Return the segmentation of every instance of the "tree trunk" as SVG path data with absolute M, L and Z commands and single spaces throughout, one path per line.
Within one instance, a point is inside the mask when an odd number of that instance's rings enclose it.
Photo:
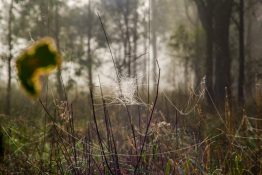
M 252 37 L 253 23 L 254 23 L 253 16 L 253 1 L 255 0 L 249 0 L 251 1 L 247 1 L 246 20 L 246 27 L 247 25 L 246 32 L 246 60 L 245 60 L 247 64 L 246 65 L 246 77 L 250 77 L 249 78 L 245 80 L 245 87 L 246 103 L 248 100 L 248 103 L 255 99 L 252 98 L 253 95 L 253 91 L 255 86 L 254 81 L 255 83 L 255 77 L 253 73 L 252 67 L 253 57 L 252 49 L 253 43 L 254 41 Z M 252 101 L 253 102 L 255 101 Z
M 244 92 L 245 74 L 245 48 L 244 43 L 245 45 L 244 36 L 245 31 L 244 28 L 244 0 L 240 0 L 239 11 L 239 72 L 238 97 L 239 105 L 240 103 L 241 107 L 243 106 L 245 102 L 244 96 Z
M 148 44 L 148 27 L 145 17 L 143 20 L 143 50 L 145 54 L 145 56 L 143 58 L 143 64 L 142 68 L 143 72 L 142 84 L 144 84 L 142 87 L 142 91 L 145 92 L 146 87 L 144 85 L 147 84 L 147 67 L 148 63 L 147 65 L 148 58 L 149 53 L 147 53 L 148 51 L 147 52 Z
M 156 18 L 157 14 L 156 10 L 157 10 L 156 4 L 156 0 L 152 0 L 152 45 L 153 57 L 152 62 L 153 68 L 152 66 L 153 70 L 153 81 L 155 85 L 157 81 L 156 74 L 157 76 L 157 69 L 156 60 L 158 56 L 157 49 L 157 36 L 156 31 L 157 25 Z
M 138 33 L 137 29 L 138 25 L 138 16 L 137 7 L 138 3 L 137 5 L 138 2 L 136 0 L 135 12 L 133 21 L 134 25 L 133 34 L 133 69 L 132 67 L 133 71 L 133 75 L 136 76 L 137 76 L 137 58 L 138 60 L 137 55 L 137 49 Z
M 3 135 L 2 128 L 0 128 L 0 164 L 3 163 L 4 157 L 4 136 Z
M 184 62 L 184 83 L 185 93 L 189 92 L 190 83 L 189 76 L 189 58 L 187 57 L 185 57 Z
M 10 115 L 11 113 L 11 81 L 12 77 L 11 72 L 11 63 L 13 55 L 12 54 L 12 47 L 13 49 L 12 40 L 12 31 L 13 9 L 13 0 L 11 0 L 10 6 L 9 9 L 8 29 L 8 42 L 9 54 L 7 62 L 8 74 L 7 91 L 6 98 L 6 102 L 5 113 L 6 115 Z
M 88 22 L 89 26 L 87 28 L 87 37 L 88 41 L 87 46 L 87 52 L 88 66 L 87 64 L 88 70 L 89 86 L 89 87 L 92 91 L 93 93 L 93 76 L 92 72 L 93 72 L 92 68 L 93 66 L 93 62 L 91 50 L 91 43 L 92 33 L 92 29 L 93 21 L 91 11 L 91 0 L 90 0 L 88 6 Z
M 224 101 L 226 94 L 225 89 L 227 86 L 229 98 L 231 94 L 231 80 L 230 76 L 231 64 L 230 52 L 229 41 L 229 31 L 231 16 L 233 2 L 232 0 L 228 0 L 226 1 L 218 1 L 221 3 L 217 3 L 215 8 L 214 19 L 214 31 L 215 35 L 214 36 L 215 46 L 214 53 L 216 61 L 215 64 L 215 83 L 214 85 L 215 97 L 217 105 L 222 109 L 224 108 Z
M 194 0 L 197 6 L 198 11 L 200 19 L 204 28 L 206 32 L 207 55 L 206 62 L 206 82 L 207 90 L 209 91 L 211 98 L 215 97 L 215 100 L 220 107 L 224 106 L 225 91 L 225 87 L 228 87 L 229 95 L 231 86 L 230 77 L 231 61 L 230 57 L 229 40 L 229 33 L 230 21 L 233 3 L 233 0 L 219 0 L 221 1 L 213 0 Z M 213 71 L 215 74 L 215 79 L 214 88 L 213 87 Z M 213 66 L 214 62 L 215 59 L 215 73 L 213 70 Z M 215 90 L 213 94 L 213 89 Z M 207 99 L 211 100 L 210 98 Z
M 60 28 L 59 13 L 59 5 L 58 3 L 60 2 L 56 2 L 55 11 L 55 18 L 56 16 L 55 20 L 56 24 L 55 29 L 55 36 L 57 47 L 57 48 L 60 52 L 60 40 L 59 36 L 60 32 Z M 65 98 L 63 94 L 63 88 L 61 76 L 62 75 L 62 71 L 61 67 L 59 67 L 56 74 L 57 82 L 57 93 L 59 96 L 59 100 L 65 100 Z
M 206 87 L 209 94 L 207 98 L 208 102 L 210 103 L 214 97 L 213 80 L 213 45 L 213 29 L 212 25 L 213 25 L 212 19 L 209 19 L 208 26 L 206 30 L 206 50 L 207 48 L 206 53 L 207 51 L 206 61 L 205 66 L 206 64 Z M 212 18 L 211 16 L 210 18 Z
M 127 0 L 125 5 L 125 10 L 123 15 L 124 15 L 125 32 L 125 45 L 126 49 L 125 47 L 126 52 L 124 56 L 126 58 L 127 56 L 127 63 L 126 61 L 127 65 L 126 65 L 127 67 L 127 73 L 130 78 L 131 74 L 131 49 L 132 51 L 131 47 L 130 34 L 129 28 L 130 28 L 129 24 L 130 8 L 130 1 Z
M 199 17 L 206 34 L 206 54 L 205 67 L 206 81 L 207 97 L 208 104 L 212 104 L 212 99 L 214 99 L 213 79 L 213 71 L 214 73 L 213 67 L 214 62 L 213 64 L 214 57 L 213 59 L 214 46 L 213 44 L 214 40 L 213 36 L 214 30 L 214 2 L 213 0 L 209 0 L 205 2 L 202 0 L 194 0 L 196 4 L 198 11 Z
M 201 67 L 200 61 L 201 57 L 200 52 L 200 48 L 201 48 L 199 44 L 200 42 L 200 37 L 199 32 L 200 34 L 199 25 L 199 20 L 197 19 L 195 26 L 196 30 L 196 34 L 194 38 L 194 44 L 196 48 L 195 49 L 195 53 L 192 66 L 193 68 L 193 69 L 195 76 L 194 81 L 194 85 L 193 87 L 197 88 L 200 82 L 202 77 L 201 78 L 202 74 L 201 76 L 201 70 L 200 65 Z
M 12 54 L 12 47 L 13 49 L 12 40 L 12 24 L 13 16 L 12 18 L 13 12 L 13 5 L 14 1 L 12 0 L 11 0 L 9 10 L 8 28 L 8 39 L 9 53 L 7 65 L 8 67 L 8 77 L 7 88 L 6 101 L 5 114 L 8 116 L 12 115 L 11 114 L 11 78 L 11 63 L 13 55 Z M 0 124 L 0 163 L 2 163 L 4 159 L 4 135 L 3 135 L 1 123 Z

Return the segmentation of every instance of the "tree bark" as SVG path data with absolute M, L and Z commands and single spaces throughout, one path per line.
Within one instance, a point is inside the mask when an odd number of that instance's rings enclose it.
M 194 0 L 197 6 L 199 17 L 206 34 L 206 57 L 205 64 L 206 84 L 207 94 L 207 98 L 208 104 L 212 104 L 212 99 L 214 98 L 213 79 L 213 71 L 214 73 L 213 66 L 213 59 L 214 61 L 213 55 L 213 51 L 214 47 L 213 43 L 214 41 L 213 36 L 214 24 L 213 20 L 214 16 L 214 1 L 212 0 L 205 0 L 207 1 L 201 0 Z
M 208 91 L 209 95 L 207 99 L 208 99 L 208 102 L 211 102 L 214 97 L 213 80 L 213 46 L 213 29 L 212 25 L 213 25 L 212 19 L 209 19 L 208 25 L 206 31 L 206 45 L 207 51 L 206 49 L 207 54 L 206 59 L 206 87 Z M 211 16 L 210 18 L 212 18 Z
M 224 101 L 226 94 L 225 89 L 227 86 L 229 98 L 230 100 L 231 90 L 231 74 L 230 76 L 231 66 L 230 50 L 229 41 L 229 30 L 232 10 L 233 2 L 233 0 L 224 0 L 222 1 L 216 2 L 216 4 L 214 16 L 214 31 L 215 35 L 214 36 L 215 46 L 214 53 L 216 62 L 215 63 L 215 83 L 214 85 L 215 97 L 217 105 L 222 109 L 224 109 Z
M 244 93 L 245 75 L 245 49 L 244 32 L 245 34 L 244 25 L 244 0 L 240 0 L 239 7 L 239 72 L 238 97 L 239 105 L 240 103 L 241 107 L 243 106 L 245 102 Z
M 245 60 L 247 64 L 246 65 L 246 69 L 245 71 L 246 77 L 250 77 L 249 78 L 245 80 L 245 93 L 246 97 L 245 101 L 251 102 L 251 99 L 253 103 L 254 102 L 252 97 L 254 88 L 250 88 L 253 87 L 255 87 L 255 77 L 253 73 L 252 66 L 253 58 L 253 54 L 252 49 L 254 41 L 252 37 L 253 25 L 254 22 L 253 17 L 253 12 L 254 8 L 253 4 L 255 0 L 249 0 L 251 1 L 247 1 L 246 6 L 247 4 L 247 10 L 245 11 L 246 17 L 246 49 L 246 56 Z
M 224 107 L 225 87 L 228 87 L 229 93 L 230 96 L 231 81 L 230 78 L 231 63 L 229 41 L 229 31 L 231 16 L 232 12 L 233 0 L 222 0 L 218 1 L 214 0 L 194 0 L 197 6 L 198 11 L 200 19 L 204 28 L 206 32 L 206 42 L 207 46 L 206 55 L 207 55 L 206 62 L 206 85 L 211 97 L 207 99 L 214 98 L 216 102 L 220 107 Z M 213 77 L 215 78 L 214 85 L 213 84 Z M 216 65 L 214 70 L 213 65 Z

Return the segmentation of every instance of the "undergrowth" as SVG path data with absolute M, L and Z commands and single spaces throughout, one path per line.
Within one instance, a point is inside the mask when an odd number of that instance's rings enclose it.
M 112 100 L 104 98 L 103 87 L 97 87 L 96 92 L 96 98 L 87 95 L 77 99 L 71 98 L 64 101 L 55 100 L 50 95 L 47 102 L 42 99 L 30 105 L 35 105 L 39 110 L 38 114 L 23 115 L 26 111 L 14 116 L 9 117 L 1 115 L 2 132 L 4 136 L 5 154 L 0 167 L 2 174 L 166 174 L 228 174 L 232 175 L 245 174 L 261 174 L 261 132 L 259 114 L 249 114 L 244 110 L 241 116 L 240 112 L 226 107 L 224 112 L 218 112 L 209 113 L 205 112 L 206 105 L 203 99 L 199 100 L 197 95 L 191 96 L 190 102 L 184 100 L 187 95 L 177 94 L 173 92 L 159 93 L 158 101 L 152 114 L 152 120 L 150 120 L 153 104 L 145 105 L 141 103 L 135 104 L 125 104 L 121 101 L 112 104 Z M 185 116 L 182 111 L 187 111 L 178 105 L 174 108 L 176 101 L 179 101 L 193 111 Z M 87 107 L 84 111 L 78 108 L 78 104 Z M 24 109 L 17 106 L 15 111 Z M 131 121 L 127 120 L 130 114 Z
M 20 95 L 17 90 L 13 90 L 12 97 L 14 102 L 11 110 L 13 115 L 11 116 L 0 115 L 1 129 L 4 145 L 4 155 L 0 157 L 0 174 L 72 174 L 76 175 L 89 174 L 160 174 L 167 175 L 174 174 L 183 175 L 196 174 L 226 174 L 230 175 L 249 174 L 258 175 L 262 173 L 261 115 L 262 108 L 261 99 L 261 92 L 257 93 L 255 103 L 252 108 L 254 112 L 250 113 L 243 107 L 236 107 L 235 102 L 226 95 L 225 100 L 225 106 L 218 108 L 205 87 L 205 78 L 200 84 L 198 88 L 183 92 L 161 91 L 159 89 L 161 71 L 157 61 L 158 71 L 156 80 L 152 88 L 147 84 L 139 85 L 135 78 L 122 76 L 116 66 L 108 38 L 101 19 L 98 14 L 106 39 L 114 65 L 116 79 L 114 86 L 109 93 L 101 83 L 89 89 L 89 93 L 75 94 L 67 94 L 64 87 L 64 100 L 56 99 L 56 94 L 47 93 L 34 102 L 27 100 Z M 211 103 L 206 105 L 205 98 L 211 98 Z M 0 104 L 5 104 L 1 99 Z

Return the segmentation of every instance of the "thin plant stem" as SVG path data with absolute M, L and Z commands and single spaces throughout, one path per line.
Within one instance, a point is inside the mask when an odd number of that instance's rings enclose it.
M 149 118 L 149 120 L 146 127 L 145 136 L 143 140 L 142 145 L 140 152 L 140 154 L 138 160 L 138 161 L 135 167 L 134 174 L 135 175 L 137 171 L 142 157 L 143 151 L 145 144 L 145 143 L 147 139 L 148 132 L 150 127 L 153 116 L 158 98 L 159 91 L 160 75 L 161 71 L 158 61 L 156 60 L 159 72 L 158 70 L 158 78 L 156 88 L 156 93 L 153 105 Z
M 92 89 L 93 88 L 89 87 L 90 93 L 91 102 L 93 113 L 93 117 L 95 125 L 95 127 L 98 138 L 102 153 L 107 167 L 110 173 L 110 174 L 114 174 L 111 169 L 105 154 L 103 145 L 101 135 L 100 137 L 100 133 L 98 127 L 96 116 L 94 104 L 94 101 Z

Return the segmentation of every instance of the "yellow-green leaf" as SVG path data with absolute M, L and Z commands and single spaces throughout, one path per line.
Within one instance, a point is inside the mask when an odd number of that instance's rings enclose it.
M 24 51 L 17 59 L 16 64 L 18 76 L 21 85 L 29 95 L 33 97 L 37 97 L 40 95 L 41 89 L 41 84 L 40 77 L 47 74 L 51 73 L 53 70 L 61 65 L 61 58 L 59 53 L 56 47 L 56 45 L 53 39 L 49 37 L 45 37 L 37 41 L 31 46 Z

